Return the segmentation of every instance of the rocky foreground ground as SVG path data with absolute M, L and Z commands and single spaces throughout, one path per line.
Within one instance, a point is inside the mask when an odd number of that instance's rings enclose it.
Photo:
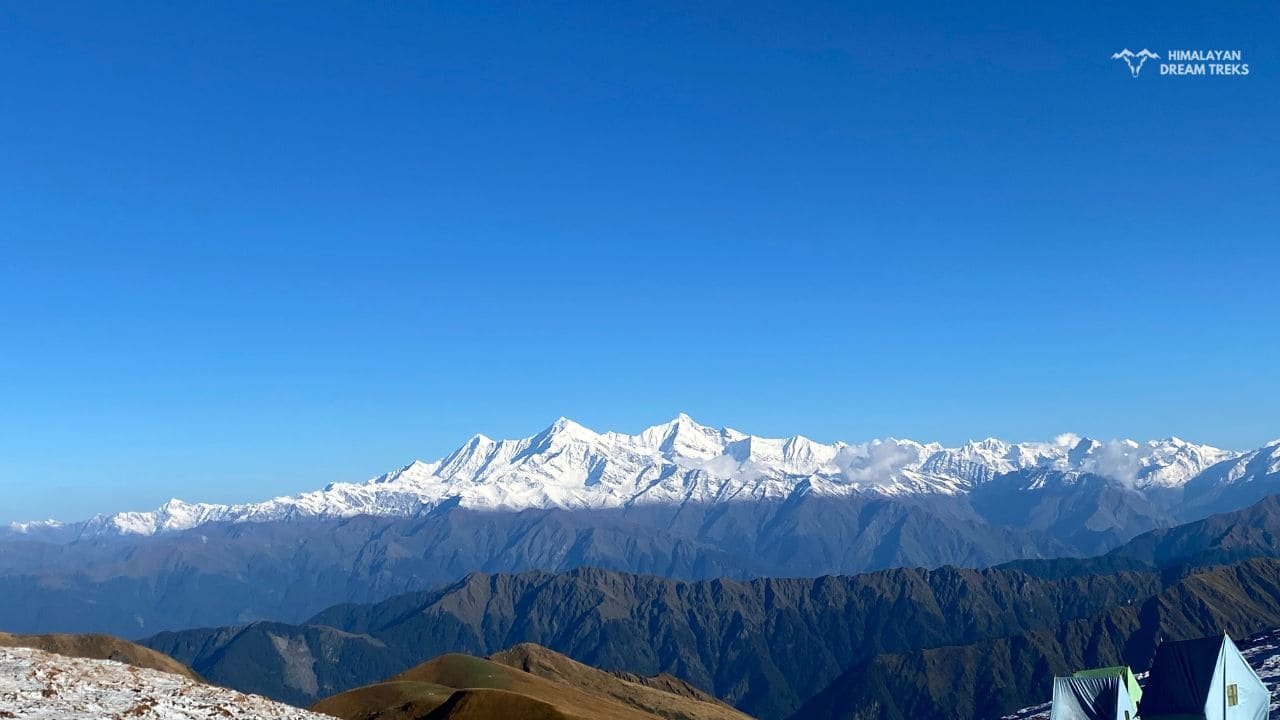
M 109 660 L 95 660 L 63 656 L 28 648 L 0 648 L 0 718 L 31 720 L 65 720 L 77 718 L 100 720 L 228 720 L 333 720 L 328 717 L 258 697 L 193 681 L 175 674 L 140 668 Z

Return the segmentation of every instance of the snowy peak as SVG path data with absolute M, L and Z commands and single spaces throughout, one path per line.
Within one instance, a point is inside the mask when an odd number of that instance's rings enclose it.
M 1131 440 L 1114 441 L 1093 444 L 1080 458 L 1079 462 L 1071 464 L 1073 468 L 1107 477 L 1137 488 L 1169 488 L 1181 486 L 1210 467 L 1238 454 L 1205 445 L 1198 445 L 1173 438 L 1166 440 L 1156 440 L 1141 444 Z
M 600 436 L 583 426 L 565 417 L 560 417 L 543 431 L 534 437 L 534 443 L 539 445 L 545 444 L 549 447 L 561 446 L 571 443 L 593 443 L 600 440 Z
M 831 466 L 841 449 L 841 445 L 827 445 L 813 441 L 804 436 L 796 435 L 785 440 L 781 447 L 780 459 L 792 472 L 811 473 L 821 471 Z
M 1099 441 L 1066 433 L 1046 442 L 1011 443 L 994 437 L 954 446 L 890 438 L 855 444 L 819 442 L 803 436 L 769 438 L 701 425 L 683 412 L 671 420 L 633 434 L 594 431 L 562 416 L 538 433 L 522 439 L 496 440 L 477 433 L 439 462 L 417 461 L 363 483 L 333 483 L 321 490 L 242 505 L 188 503 L 175 499 L 150 512 L 125 512 L 65 526 L 54 521 L 11 525 L 7 533 L 54 539 L 103 534 L 146 535 L 182 530 L 213 522 L 249 522 L 362 515 L 409 517 L 448 503 L 479 510 L 520 510 L 532 508 L 600 509 L 649 504 L 707 503 L 788 498 L 806 493 L 827 496 L 872 494 L 891 497 L 964 494 L 1002 474 L 1025 471 L 1052 471 L 1096 474 L 1138 490 L 1181 487 L 1199 476 L 1216 474 L 1220 483 L 1237 482 L 1254 474 L 1280 472 L 1280 443 L 1243 455 L 1174 438 L 1140 443 L 1130 440 Z
M 723 454 L 726 443 L 739 439 L 741 434 L 730 430 L 718 430 L 698 424 L 686 414 L 681 413 L 670 422 L 649 427 L 631 439 L 639 446 L 657 450 L 667 459 L 686 458 L 705 460 Z M 630 437 L 618 434 L 611 434 L 612 439 L 625 441 Z
M 1228 485 L 1239 485 L 1259 480 L 1280 473 L 1280 439 L 1251 452 L 1240 455 L 1230 455 L 1195 478 L 1192 483 L 1199 486 Z
M 933 474 L 959 478 L 970 484 L 978 484 L 988 481 L 998 474 L 1015 470 L 1028 466 L 1021 448 L 994 438 L 970 443 L 954 449 L 939 449 L 931 454 L 922 465 L 922 471 Z

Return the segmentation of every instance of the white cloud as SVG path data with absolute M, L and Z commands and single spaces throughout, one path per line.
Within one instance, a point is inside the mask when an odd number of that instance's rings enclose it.
M 1145 466 L 1144 460 L 1152 451 L 1129 440 L 1112 440 L 1097 445 L 1082 464 L 1082 469 L 1120 482 L 1129 487 L 1133 487 L 1139 473 Z
M 843 472 L 849 480 L 860 483 L 884 481 L 889 479 L 907 466 L 920 461 L 921 449 L 917 445 L 891 440 L 876 440 L 869 443 L 847 448 L 838 462 L 844 465 Z
M 1081 436 L 1067 432 L 1059 435 L 1053 438 L 1053 444 L 1058 447 L 1069 448 L 1075 447 L 1081 441 Z

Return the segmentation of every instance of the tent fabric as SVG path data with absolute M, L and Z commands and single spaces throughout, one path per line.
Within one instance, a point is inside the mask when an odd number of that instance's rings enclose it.
M 1148 677 L 1141 709 L 1143 717 L 1172 716 L 1204 717 L 1206 704 L 1217 670 L 1222 641 L 1221 636 L 1201 639 L 1160 643 Z
M 1218 705 L 1225 713 L 1224 718 L 1231 720 L 1267 720 L 1271 701 L 1270 692 L 1254 670 L 1239 652 L 1228 636 L 1223 642 L 1222 664 L 1224 695 L 1215 695 Z M 1236 686 L 1235 696 L 1237 701 L 1234 706 L 1229 705 L 1226 690 L 1231 684 Z
M 1140 703 L 1142 695 L 1142 689 L 1128 665 L 1108 667 L 1083 670 L 1074 673 L 1074 677 L 1084 678 L 1095 677 L 1120 677 L 1124 683 L 1131 699 L 1135 704 Z
M 1139 710 L 1144 720 L 1161 720 L 1169 718 L 1196 718 L 1202 720 L 1267 720 L 1271 694 L 1228 636 L 1164 643 L 1158 647 Z
M 1055 678 L 1050 720 L 1133 720 L 1137 715 L 1135 707 L 1129 696 L 1123 679 L 1117 676 L 1104 677 L 1063 677 Z

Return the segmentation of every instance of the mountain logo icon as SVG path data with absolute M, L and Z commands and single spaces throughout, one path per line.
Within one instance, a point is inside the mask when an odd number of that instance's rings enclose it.
M 1130 70 L 1132 77 L 1137 78 L 1143 66 L 1147 59 L 1159 59 L 1159 55 L 1145 48 L 1136 53 L 1126 48 L 1121 51 L 1114 53 L 1110 58 L 1124 60 Z

